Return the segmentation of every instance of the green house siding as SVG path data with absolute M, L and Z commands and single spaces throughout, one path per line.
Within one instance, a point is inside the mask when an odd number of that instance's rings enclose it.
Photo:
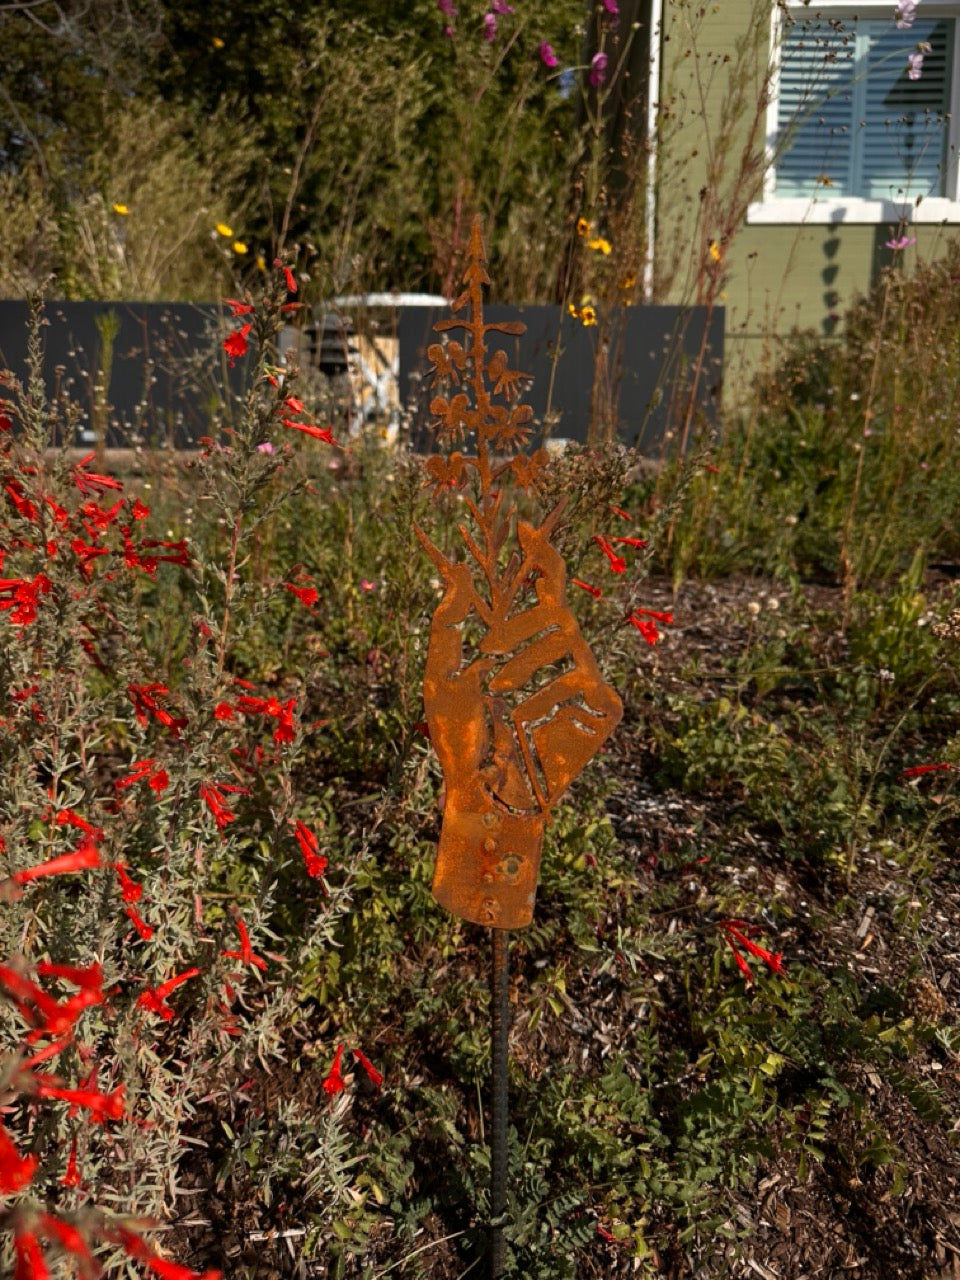
M 770 52 L 771 8 L 768 0 L 723 0 L 698 18 L 698 7 L 683 0 L 664 0 L 656 202 L 656 232 L 653 255 L 655 300 L 677 304 L 712 299 L 726 308 L 725 393 L 728 406 L 733 407 L 755 373 L 775 359 L 786 337 L 803 330 L 824 337 L 839 334 L 846 309 L 873 284 L 881 270 L 899 260 L 908 270 L 917 255 L 937 256 L 960 228 L 933 224 L 911 226 L 918 243 L 896 254 L 884 245 L 899 232 L 896 226 L 852 223 L 751 225 L 746 218 L 748 205 L 761 197 L 765 164 L 766 110 L 757 106 L 764 89 Z M 719 263 L 710 256 L 709 244 L 716 243 Z

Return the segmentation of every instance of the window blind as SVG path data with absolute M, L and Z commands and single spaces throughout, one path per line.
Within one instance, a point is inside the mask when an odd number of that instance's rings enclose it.
M 794 20 L 783 34 L 778 121 L 781 152 L 776 168 L 776 195 L 809 196 L 819 192 L 877 199 L 898 199 L 943 194 L 955 22 L 953 18 L 917 20 L 909 30 L 898 31 L 891 20 L 817 19 Z M 919 79 L 910 80 L 907 57 L 922 40 L 930 44 Z

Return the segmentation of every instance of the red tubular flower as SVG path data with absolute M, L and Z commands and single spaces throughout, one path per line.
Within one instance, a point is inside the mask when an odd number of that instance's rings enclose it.
M 45 495 L 44 500 L 50 509 L 53 515 L 55 523 L 59 525 L 64 526 L 68 524 L 70 519 L 69 513 L 62 507 L 49 495 Z
M 363 1052 L 359 1048 L 352 1051 L 354 1057 L 359 1063 L 364 1070 L 368 1078 L 375 1089 L 379 1089 L 383 1081 L 383 1076 L 381 1072 L 377 1070 Z
M 150 508 L 143 503 L 138 497 L 134 502 L 131 513 L 134 520 L 142 520 L 147 518 L 150 514 Z
M 629 536 L 611 536 L 608 542 L 624 544 L 636 549 L 642 549 L 648 545 L 647 540 Z
M 627 565 L 625 559 L 617 554 L 607 539 L 600 535 L 594 535 L 594 540 L 607 557 L 611 571 L 618 575 L 622 574 L 626 571 Z
M 0 579 L 0 611 L 10 610 L 10 622 L 15 625 L 27 625 L 35 620 L 38 604 L 38 597 L 49 593 L 52 585 L 48 577 L 41 573 L 36 576 L 32 582 L 22 579 Z
M 222 1280 L 222 1273 L 218 1270 L 209 1269 L 201 1273 L 196 1272 L 189 1268 L 161 1257 L 153 1252 L 144 1240 L 137 1234 L 121 1227 L 113 1231 L 109 1230 L 104 1231 L 105 1238 L 121 1245 L 130 1257 L 139 1262 L 162 1280 Z
M 174 1011 L 166 1002 L 166 997 L 178 986 L 199 975 L 201 971 L 195 967 L 168 980 L 156 988 L 146 990 L 138 997 L 137 1004 L 142 1007 L 168 1021 L 173 1017 Z
M 235 718 L 235 710 L 228 702 L 222 701 L 217 703 L 214 709 L 214 715 L 216 719 L 223 720 L 231 720 Z
M 96 828 L 70 808 L 57 811 L 56 820 L 57 825 L 62 826 L 69 825 L 84 832 L 96 841 L 103 841 L 104 835 L 102 828 Z
M 283 425 L 288 428 L 296 430 L 329 444 L 339 447 L 339 443 L 332 435 L 332 427 L 322 428 L 312 424 L 299 423 L 287 418 L 283 418 Z
M 232 368 L 236 359 L 245 356 L 249 347 L 247 336 L 253 326 L 248 322 L 229 335 L 223 343 L 223 348 L 230 359 L 230 364 Z
M 345 1084 L 341 1072 L 341 1062 L 343 1049 L 343 1045 L 338 1045 L 336 1050 L 329 1074 L 323 1082 L 322 1087 L 332 1099 L 335 1095 L 345 1089 Z
M 601 598 L 602 594 L 601 589 L 577 578 L 572 578 L 571 582 L 590 594 L 595 598 Z
M 32 1071 L 36 1066 L 57 1056 L 73 1043 L 73 1036 L 72 1031 L 70 1034 L 49 1044 L 22 1062 L 21 1069 L 25 1071 Z
M 912 766 L 907 768 L 902 771 L 900 776 L 903 778 L 912 778 L 924 775 L 931 772 L 950 771 L 955 767 L 949 763 L 931 763 Z
M 286 287 L 288 292 L 296 294 L 298 291 L 298 285 L 293 273 L 289 267 L 283 267 Z
M 38 1220 L 38 1233 L 48 1239 L 55 1240 L 65 1252 L 73 1254 L 78 1260 L 80 1272 L 87 1280 L 91 1280 L 100 1274 L 100 1269 L 95 1261 L 85 1238 L 75 1226 L 49 1213 L 42 1213 Z
M 13 1280 L 49 1280 L 49 1272 L 42 1249 L 36 1236 L 31 1232 L 21 1231 L 16 1234 L 14 1242 L 16 1267 Z
M 14 883 L 22 885 L 46 876 L 72 873 L 85 870 L 95 869 L 104 865 L 99 851 L 91 838 L 87 838 L 74 852 L 56 857 L 46 862 L 15 872 L 11 878 Z
M 86 967 L 81 967 L 61 964 L 53 962 L 43 961 L 36 966 L 37 976 L 46 977 L 56 977 L 84 990 L 90 990 L 102 993 L 104 976 L 101 965 L 94 963 Z
M 158 794 L 165 790 L 169 785 L 170 780 L 169 775 L 166 770 L 161 769 L 151 775 L 148 784 L 149 788 Z
M 623 519 L 629 521 L 633 520 L 630 514 L 620 507 L 608 503 L 609 510 Z
M 295 729 L 293 719 L 294 710 L 296 705 L 296 698 L 290 698 L 278 711 L 278 726 L 273 735 L 274 741 L 279 744 L 293 742 L 295 737 Z
M 200 796 L 212 813 L 218 829 L 222 830 L 231 822 L 235 820 L 236 815 L 225 803 L 221 791 L 211 785 L 205 784 L 200 787 Z
M 285 398 L 282 403 L 282 406 L 287 408 L 291 413 L 298 414 L 304 412 L 304 405 L 299 399 L 291 395 Z M 277 411 L 282 413 L 282 407 Z
M 673 621 L 672 614 L 638 608 L 628 618 L 629 623 L 637 628 L 649 645 L 655 645 L 661 637 L 656 624 L 658 622 L 669 624 Z
M 269 704 L 269 700 L 249 695 L 238 695 L 236 705 L 236 709 L 246 714 L 264 714 L 268 712 Z
M 153 927 L 144 922 L 135 908 L 131 907 L 126 907 L 125 913 L 131 921 L 140 937 L 145 941 L 149 941 L 152 938 L 154 931 Z
M 132 903 L 139 901 L 142 896 L 143 888 L 128 875 L 125 866 L 121 863 L 114 863 L 113 866 L 120 881 L 122 898 L 125 902 Z
M 328 867 L 328 860 L 319 851 L 318 837 L 303 822 L 298 820 L 295 825 L 295 835 L 300 845 L 306 868 L 307 874 L 314 878 L 321 878 Z
M 30 1185 L 38 1164 L 38 1158 L 34 1156 L 21 1156 L 16 1146 L 4 1127 L 0 1122 L 0 1195 L 15 1195 Z
M 161 684 L 155 683 L 147 685 L 128 685 L 128 695 L 133 703 L 136 716 L 140 724 L 145 726 L 151 714 L 165 727 L 169 729 L 174 737 L 179 737 L 180 732 L 188 723 L 186 719 L 175 717 L 157 702 L 157 697 L 165 695 L 169 692 L 167 687 Z
M 263 970 L 267 969 L 267 962 L 261 957 L 255 954 L 252 949 L 247 928 L 242 918 L 238 914 L 236 921 L 240 939 L 241 951 L 227 951 L 221 952 L 222 956 L 238 960 L 245 964 L 251 964 Z
M 75 1134 L 72 1139 L 66 1170 L 62 1178 L 60 1179 L 61 1185 L 68 1187 L 79 1187 L 81 1184 L 81 1177 L 78 1166 L 77 1155 L 77 1142 Z
M 123 485 L 119 480 L 96 473 L 88 472 L 86 468 L 87 464 L 95 458 L 95 453 L 89 453 L 74 468 L 73 472 L 74 480 L 81 494 L 85 495 L 89 493 L 102 493 L 107 490 L 115 490 L 122 491 Z
M 254 305 L 245 303 L 231 299 L 225 299 L 225 305 L 231 307 L 231 315 L 235 318 L 254 313 Z
M 123 790 L 144 779 L 154 769 L 156 762 L 153 758 L 137 762 L 133 762 L 127 775 L 114 781 L 114 786 L 117 791 Z
M 66 1101 L 75 1106 L 89 1110 L 92 1116 L 101 1119 L 121 1119 L 124 1115 L 124 1098 L 125 1088 L 122 1084 L 110 1094 L 104 1094 L 95 1089 L 73 1088 L 66 1088 L 57 1083 L 57 1078 L 35 1074 L 34 1079 L 36 1094 L 39 1098 Z
M 319 599 L 319 591 L 314 587 L 299 587 L 290 583 L 284 583 L 286 589 L 297 597 L 304 605 L 312 610 Z
M 39 514 L 38 509 L 34 503 L 25 497 L 22 486 L 17 480 L 11 480 L 4 487 L 18 513 L 24 518 L 31 521 L 37 521 Z
M 773 953 L 751 940 L 743 930 L 752 927 L 741 921 L 732 921 L 722 920 L 720 924 L 738 966 L 748 983 L 753 983 L 753 973 L 739 948 L 743 947 L 749 954 L 761 960 L 774 972 L 783 972 L 782 953 Z

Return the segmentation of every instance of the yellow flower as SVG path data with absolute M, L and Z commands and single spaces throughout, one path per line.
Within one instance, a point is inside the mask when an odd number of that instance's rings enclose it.
M 579 318 L 579 313 L 573 302 L 568 305 L 568 311 L 571 316 L 575 318 Z
M 585 238 L 590 232 L 590 223 L 585 218 L 580 217 L 576 224 L 576 230 L 578 235 Z
M 214 48 L 218 50 L 225 47 L 225 43 L 223 39 L 216 36 L 212 38 L 211 43 Z
M 217 223 L 215 229 L 218 234 L 226 238 L 232 237 L 234 233 L 231 227 L 224 223 Z
M 832 179 L 826 175 L 822 175 L 816 179 L 817 184 L 826 187 L 831 187 L 834 185 Z
M 597 319 L 595 309 L 589 305 L 585 305 L 580 313 L 580 319 L 585 327 L 596 325 Z
M 605 256 L 610 254 L 612 246 L 605 238 L 599 237 L 588 241 L 588 248 L 601 252 Z
M 634 288 L 637 283 L 637 277 L 636 273 L 631 272 L 624 277 L 621 283 L 621 288 L 624 290 L 629 290 Z
M 129 209 L 127 205 L 120 203 L 114 203 L 112 206 L 114 212 L 120 216 L 125 216 L 129 215 Z
M 711 241 L 708 250 L 709 256 L 713 262 L 719 262 L 722 256 L 720 248 L 716 241 Z
M 234 241 L 232 248 L 234 252 L 239 255 L 245 255 L 248 251 L 248 245 L 240 240 Z
M 262 254 L 258 254 L 255 260 L 255 264 L 257 269 L 262 272 L 266 272 L 266 261 Z

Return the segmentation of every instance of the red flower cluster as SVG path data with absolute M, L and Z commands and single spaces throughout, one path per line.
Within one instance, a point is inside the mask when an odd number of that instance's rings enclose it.
M 322 1088 L 332 1100 L 335 1095 L 343 1091 L 346 1087 L 342 1072 L 342 1057 L 345 1047 L 340 1043 L 336 1048 L 333 1061 L 329 1072 L 322 1084 Z M 359 1049 L 352 1049 L 351 1054 L 364 1071 L 374 1088 L 379 1089 L 383 1081 L 383 1075 L 370 1061 L 368 1057 Z
M 782 953 L 773 953 L 756 943 L 747 934 L 751 932 L 759 932 L 755 926 L 741 920 L 722 920 L 720 924 L 737 964 L 747 983 L 753 984 L 753 973 L 740 948 L 744 949 L 752 956 L 763 961 L 774 972 L 783 972 Z
M 224 957 L 238 960 L 244 964 L 250 964 L 262 970 L 267 969 L 267 963 L 263 958 L 253 952 L 251 945 L 247 928 L 242 918 L 238 914 L 236 920 L 240 941 L 241 951 L 224 951 L 220 953 Z
M 649 645 L 655 645 L 661 636 L 655 623 L 671 624 L 673 620 L 672 614 L 668 612 L 660 612 L 646 609 L 638 608 L 627 618 L 631 625 L 635 626 Z
M 328 859 L 319 852 L 319 843 L 316 834 L 299 819 L 295 824 L 295 834 L 301 849 L 307 873 L 312 878 L 322 878 L 328 866 Z
M 36 618 L 39 596 L 48 594 L 51 590 L 52 585 L 49 578 L 43 573 L 38 573 L 31 582 L 23 579 L 0 579 L 0 611 L 10 611 L 10 621 L 15 625 L 26 625 L 33 622 Z
M 158 697 L 166 696 L 170 690 L 159 682 L 146 685 L 128 685 L 128 693 L 133 703 L 136 716 L 141 726 L 146 726 L 151 715 L 162 725 L 170 730 L 174 737 L 179 737 L 180 731 L 187 726 L 188 721 L 184 718 L 175 717 L 157 701 Z
M 148 989 L 141 993 L 137 1001 L 137 1005 L 157 1015 L 167 1021 L 171 1020 L 174 1015 L 174 1009 L 167 1004 L 166 999 L 175 988 L 200 974 L 200 969 L 195 967 L 166 981 L 156 988 Z

